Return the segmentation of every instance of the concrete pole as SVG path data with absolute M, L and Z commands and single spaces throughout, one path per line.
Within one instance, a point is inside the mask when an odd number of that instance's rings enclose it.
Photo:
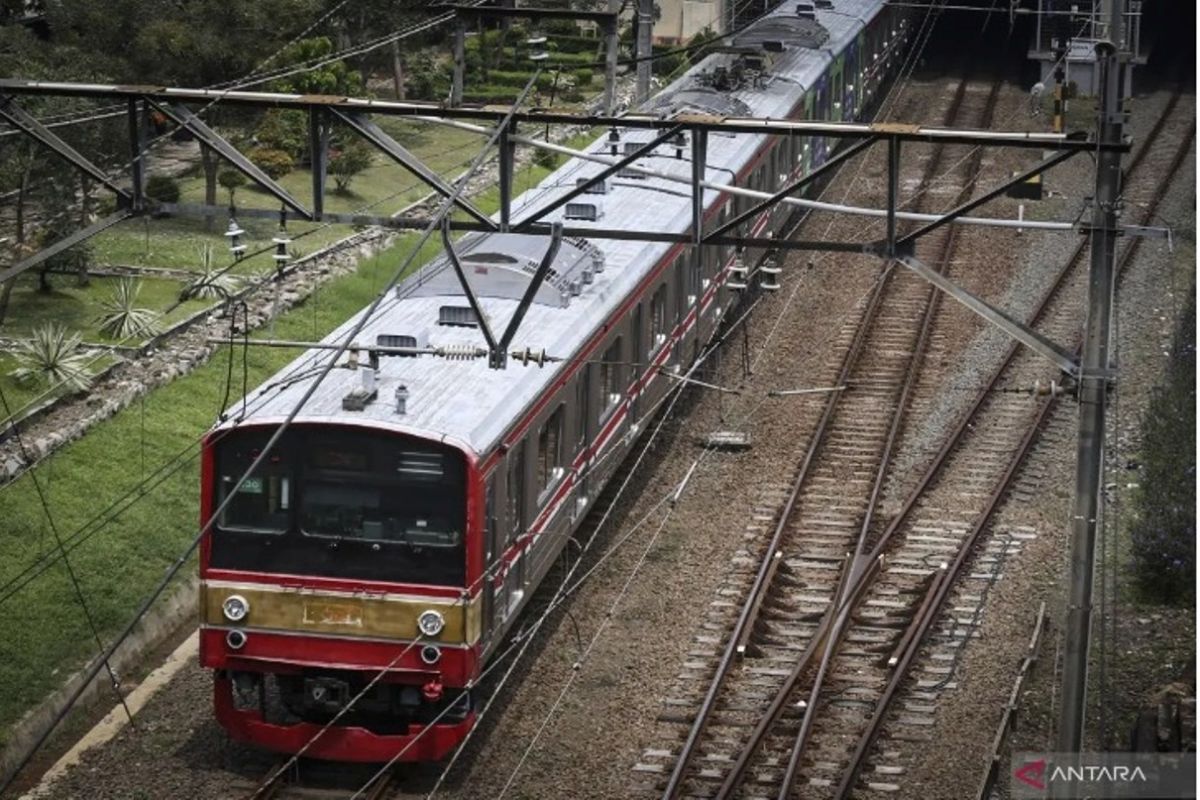
M 1118 219 L 1118 200 L 1121 190 L 1121 154 L 1109 150 L 1098 154 L 1092 221 L 1087 323 L 1079 381 L 1079 416 L 1075 499 L 1071 519 L 1071 562 L 1057 751 L 1075 753 L 1081 750 L 1086 715 L 1087 681 L 1096 533 L 1100 513 L 1106 405 L 1110 363 L 1110 322 L 1115 284 L 1114 258 Z M 1100 73 L 1100 103 L 1098 135 L 1102 143 L 1119 143 L 1122 137 L 1122 110 L 1119 57 L 1114 43 L 1106 41 L 1096 44 Z M 1112 39 L 1119 41 L 1122 0 L 1112 0 Z
M 618 21 L 615 17 L 605 24 L 604 32 L 605 40 L 604 109 L 605 115 L 612 116 L 615 112 L 615 105 L 616 101 L 615 90 L 618 55 Z M 611 7 L 615 4 L 610 0 L 610 10 L 617 10 Z
M 637 14 L 638 18 L 636 49 L 637 64 L 636 77 L 636 104 L 641 104 L 649 98 L 652 63 L 649 59 L 652 48 L 653 9 L 654 5 L 653 0 L 638 0 Z
M 465 64 L 465 40 L 466 28 L 464 19 L 460 16 L 455 21 L 453 48 L 453 71 L 450 104 L 453 108 L 461 105 L 462 101 Z

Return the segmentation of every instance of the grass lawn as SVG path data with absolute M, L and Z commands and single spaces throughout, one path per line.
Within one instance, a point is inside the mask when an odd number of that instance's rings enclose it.
M 205 245 L 212 249 L 212 263 L 220 268 L 229 265 L 228 243 L 222 234 L 228 221 L 223 215 L 215 221 L 212 232 L 200 218 L 144 218 L 125 222 L 92 239 L 96 264 L 201 270 Z M 79 287 L 72 275 L 51 275 L 52 292 L 39 292 L 37 276 L 27 275 L 18 279 L 0 335 L 20 338 L 45 321 L 54 320 L 83 335 L 84 342 L 115 343 L 98 331 L 97 319 L 115 280 L 95 276 L 87 287 Z M 374 165 L 356 178 L 345 195 L 334 192 L 331 180 L 324 204 L 328 211 L 391 214 L 427 193 L 427 188 L 403 168 L 379 156 Z M 460 173 L 483 140 L 477 134 L 439 126 L 395 119 L 383 119 L 380 126 L 437 172 L 450 178 Z M 277 221 L 245 217 L 240 222 L 250 254 L 263 248 L 269 251 L 239 261 L 231 272 L 246 277 L 274 270 L 271 240 L 277 230 Z M 293 255 L 297 258 L 331 244 L 351 232 L 345 225 L 324 225 L 292 221 L 288 225 Z M 184 285 L 181 281 L 144 277 L 138 305 L 163 312 L 174 305 Z M 14 365 L 8 358 L 0 362 L 0 381 L 15 410 L 40 393 L 7 377 Z M 281 184 L 306 205 L 310 203 L 311 172 L 301 169 L 283 177 Z M 201 176 L 181 178 L 181 202 L 202 202 L 204 190 Z M 271 208 L 274 203 L 266 193 L 246 186 L 236 195 L 240 205 Z M 161 323 L 167 327 L 213 302 L 192 300 L 167 313 Z M 221 189 L 221 203 L 229 199 Z
M 143 403 L 135 404 L 92 428 L 84 438 L 63 447 L 35 471 L 63 539 L 73 542 L 89 520 L 193 442 L 213 424 L 226 387 L 227 350 L 196 371 L 150 393 Z M 152 489 L 118 517 L 82 539 L 69 558 L 105 643 L 122 627 L 165 570 L 194 537 L 198 528 L 198 464 L 192 447 L 185 467 Z M 5 623 L 0 650 L 0 732 L 5 730 L 98 651 L 63 565 L 59 562 L 0 607 Z M 389 250 L 360 264 L 357 271 L 327 283 L 302 304 L 277 319 L 268 334 L 280 338 L 309 339 L 322 337 L 371 300 L 411 251 L 417 234 L 408 234 Z M 0 598 L 9 582 L 37 558 L 57 548 L 30 474 L 0 489 Z M 298 354 L 294 351 L 251 347 L 248 356 L 249 384 L 255 386 Z M 240 394 L 241 352 L 235 353 L 233 397 Z M 544 168 L 521 169 L 522 180 L 538 181 L 548 173 Z M 421 263 L 439 250 L 435 236 L 415 264 Z M 486 197 L 477 201 L 485 210 L 495 210 L 494 199 Z

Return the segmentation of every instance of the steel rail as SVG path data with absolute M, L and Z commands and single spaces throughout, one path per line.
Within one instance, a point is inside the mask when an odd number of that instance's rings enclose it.
M 952 450 L 990 394 L 996 389 L 1002 374 L 1015 358 L 1021 347 L 1017 342 L 1010 342 L 1005 358 L 993 372 L 985 386 L 977 395 L 971 406 L 961 416 L 954 430 L 944 443 L 901 508 L 871 552 L 872 557 L 881 554 L 896 531 L 903 523 L 938 472 Z M 1031 327 L 1040 322 L 1052 301 L 1064 284 L 1087 248 L 1087 239 L 1080 241 L 1072 255 L 1060 270 L 1038 304 L 1026 319 L 1026 325 Z M 1139 166 L 1150 151 L 1150 146 L 1165 125 L 1166 120 L 1173 112 L 1178 101 L 1178 95 L 1173 95 L 1166 108 L 1136 153 L 1126 170 L 1127 174 Z
M 851 564 L 857 567 L 869 538 L 877 507 L 900 431 L 900 425 L 919 371 L 916 367 L 922 362 L 942 296 L 941 292 L 930 285 L 926 308 L 912 358 L 913 368 L 908 371 L 903 389 L 897 403 L 884 452 L 878 466 L 869 502 L 856 542 L 855 557 Z M 847 607 L 845 615 L 840 617 L 839 627 L 826 643 L 826 653 L 810 691 L 808 704 L 791 752 L 779 798 L 785 800 L 790 794 L 798 775 L 800 763 L 813 730 L 826 677 L 849 628 L 845 623 L 850 617 L 852 609 Z M 976 148 L 963 167 L 967 177 L 955 200 L 955 204 L 961 204 L 971 197 L 979 176 L 983 150 Z M 944 272 L 957 248 L 959 229 L 952 227 L 942 242 L 939 273 Z M 999 77 L 993 77 L 990 91 L 981 114 L 983 127 L 990 125 L 993 118 L 1001 84 Z M 877 571 L 873 573 L 860 572 L 851 576 L 854 597 L 863 597 L 867 587 L 878 575 Z M 935 175 L 945 154 L 945 148 L 939 148 L 937 155 L 930 163 L 939 165 L 930 173 Z M 882 554 L 865 558 L 866 563 L 878 565 L 882 560 Z M 941 582 L 935 579 L 932 584 L 937 587 Z
M 785 536 L 798 499 L 821 449 L 843 393 L 835 392 L 828 396 L 787 498 L 746 599 L 699 710 L 677 759 L 663 794 L 664 800 L 673 800 L 680 792 L 689 767 L 709 722 L 720 692 L 738 656 L 745 653 L 761 609 L 782 559 L 781 544 Z M 860 358 L 870 330 L 880 310 L 885 292 L 893 278 L 893 262 L 884 266 L 885 273 L 872 292 L 862 319 L 841 362 L 835 385 L 845 384 Z M 818 629 L 792 675 L 798 678 L 797 670 L 804 671 L 817 652 L 817 645 L 838 622 L 837 599 L 844 594 L 839 591 L 834 597 Z M 965 96 L 966 80 L 962 80 L 946 114 L 946 119 L 953 119 Z M 932 159 L 925 171 L 924 181 L 928 180 L 936 166 Z M 848 560 L 849 568 L 855 566 Z
M 663 795 L 664 800 L 672 800 L 678 796 L 688 768 L 715 706 L 717 696 L 738 655 L 743 653 L 766 594 L 766 588 L 772 581 L 782 557 L 780 546 L 787 528 L 787 523 L 798 499 L 806 477 L 824 440 L 829 423 L 843 393 L 835 392 L 828 395 L 816 429 L 801 463 L 799 474 L 792 487 L 759 568 L 746 603 L 743 607 L 708 690 L 686 739 Z M 843 359 L 836 384 L 843 384 L 856 362 L 867 337 L 868 323 L 878 311 L 885 288 L 894 276 L 893 266 L 890 262 L 884 267 L 885 277 L 877 282 L 864 313 L 864 324 L 860 325 Z
M 777 721 L 796 685 L 807 671 L 817 650 L 822 651 L 821 659 L 804 707 L 805 712 L 790 752 L 784 777 L 778 796 L 783 799 L 790 794 L 798 774 L 800 761 L 812 731 L 825 677 L 848 628 L 848 623 L 871 581 L 877 576 L 882 559 L 880 555 L 863 556 L 864 550 L 908 401 L 916 382 L 918 369 L 909 369 L 896 404 L 864 516 L 861 522 L 853 555 L 847 559 L 849 569 L 820 628 L 774 697 L 739 754 L 716 795 L 719 800 L 730 797 L 740 784 L 754 754 Z M 912 364 L 916 365 L 923 357 L 941 299 L 941 293 L 930 287 L 916 342 L 913 347 Z M 964 166 L 971 178 L 960 192 L 958 202 L 972 191 L 981 154 L 976 150 L 976 156 Z M 936 263 L 947 264 L 957 239 L 957 229 L 950 229 Z M 926 167 L 922 187 L 938 172 L 946 151 L 940 147 Z M 968 81 L 963 79 L 947 114 L 947 119 L 954 119 L 960 109 Z M 994 81 L 982 114 L 985 122 L 992 117 L 1000 83 Z
M 987 527 L 1055 403 L 1053 394 L 1042 403 L 985 507 L 960 547 L 954 560 L 914 628 L 904 652 L 900 655 L 883 694 L 876 704 L 874 713 L 857 746 L 835 795 L 840 800 L 848 796 L 882 726 L 884 717 L 957 577 L 969 559 L 982 533 Z M 1014 359 L 1019 346 L 1012 344 L 1006 358 L 960 423 L 901 512 L 889 527 L 888 538 L 900 526 L 945 460 L 981 407 L 1002 374 Z M 1171 182 L 1170 177 L 1178 173 L 1195 137 L 1196 126 L 1194 120 L 1178 147 L 1167 172 L 1168 179 L 1160 183 L 1143 213 L 1143 219 L 1152 219 Z M 1085 241 L 1068 262 L 1031 317 L 1031 325 L 1040 318 L 1072 272 L 1086 246 Z M 1179 97 L 1175 94 L 1126 171 L 1131 172 L 1140 165 L 1175 108 Z M 1135 239 L 1123 249 L 1116 266 L 1117 280 L 1123 278 L 1125 267 L 1140 248 L 1140 239 Z
M 1015 727 L 1021 689 L 1037 663 L 1043 633 L 1046 627 L 1046 605 L 1044 600 L 1040 606 L 1025 654 L 1004 708 L 1005 710 L 992 742 L 987 768 L 975 796 L 979 800 L 988 800 L 1000 775 L 1001 752 L 1011 730 Z

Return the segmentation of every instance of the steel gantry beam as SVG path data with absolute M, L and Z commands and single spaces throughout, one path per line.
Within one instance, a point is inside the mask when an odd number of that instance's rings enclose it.
M 5 282 L 42 263 L 48 259 L 134 215 L 131 209 L 121 209 L 67 236 L 0 272 L 0 283 Z
M 917 239 L 961 217 L 1004 193 L 1010 189 L 1073 157 L 1079 151 L 1062 151 L 1054 155 L 997 187 L 948 211 L 939 218 L 900 238 L 895 245 L 900 252 L 911 254 L 913 245 Z
M 893 123 L 838 123 L 683 114 L 667 117 L 633 113 L 619 117 L 503 106 L 448 108 L 432 104 L 335 96 L 50 82 L 0 79 L 0 115 L 121 195 L 122 205 L 133 213 L 159 212 L 213 216 L 226 210 L 215 205 L 154 203 L 143 197 L 146 107 L 155 107 L 198 138 L 296 214 L 311 220 L 402 229 L 426 227 L 428 218 L 326 213 L 323 204 L 331 122 L 339 120 L 444 197 L 457 196 L 450 184 L 382 130 L 369 115 L 393 115 L 465 129 L 496 138 L 499 143 L 499 219 L 495 221 L 467 200 L 455 200 L 469 218 L 450 222 L 450 231 L 510 231 L 515 148 L 519 143 L 601 164 L 601 170 L 537 208 L 527 210 L 515 229 L 531 234 L 552 235 L 548 217 L 597 183 L 624 170 L 644 176 L 688 185 L 693 222 L 685 232 L 605 228 L 592 224 L 563 225 L 563 235 L 602 239 L 791 250 L 864 253 L 893 258 L 912 255 L 915 240 L 946 224 L 987 224 L 1043 230 L 1077 230 L 1075 223 L 980 218 L 964 216 L 1022 180 L 1043 172 L 1081 151 L 1120 154 L 1131 147 L 1125 140 L 1091 141 L 1086 135 L 952 129 Z M 900 211 L 898 171 L 903 142 L 952 143 L 1043 149 L 1054 154 L 1007 183 L 940 215 Z M 217 102 L 252 108 L 282 108 L 307 111 L 313 171 L 311 212 L 191 111 L 186 104 Z M 15 105 L 15 95 L 124 99 L 128 107 L 133 195 L 126 194 L 113 180 Z M 779 191 L 768 192 L 708 178 L 705 160 L 709 134 L 840 138 L 856 140 L 837 154 Z M 781 203 L 807 209 L 885 218 L 888 232 L 883 242 L 781 240 L 737 235 L 746 221 Z M 881 140 L 887 142 L 888 208 L 880 210 L 832 204 L 792 195 Z M 518 121 L 540 124 L 566 123 L 655 131 L 653 139 L 622 155 L 578 150 L 516 134 Z M 675 140 L 679 158 L 686 134 L 691 136 L 691 167 L 689 176 L 636 164 L 665 142 Z M 705 192 L 752 200 L 752 205 L 712 231 L 704 232 Z M 960 293 L 956 297 L 1003 326 L 1012 323 L 1002 313 Z M 73 244 L 119 221 L 110 217 L 63 241 Z M 276 216 L 277 210 L 238 208 L 239 217 Z M 925 226 L 900 238 L 899 220 L 917 221 Z M 9 270 L 26 269 L 49 256 L 36 254 Z M 463 118 L 494 122 L 491 128 L 468 123 Z M 513 9 L 511 16 L 527 15 L 528 9 Z M 1148 232 L 1123 228 L 1123 232 L 1144 235 Z
M 451 238 L 451 227 L 449 218 L 443 218 L 441 229 L 443 247 L 473 312 L 480 330 L 488 346 L 490 367 L 496 369 L 504 368 L 508 355 L 508 350 L 529 307 L 548 274 L 560 248 L 563 235 L 563 226 L 558 223 L 552 225 L 549 234 L 550 242 L 502 334 L 497 338 L 464 269 Z
M 56 155 L 106 188 L 127 204 L 132 204 L 132 198 L 124 189 L 116 185 L 106 173 L 18 105 L 12 96 L 0 94 L 0 116 L 11 124 L 49 149 Z
M 451 198 L 454 204 L 476 220 L 495 228 L 489 217 L 470 202 L 456 195 L 453 188 L 436 173 L 425 166 L 420 160 L 384 131 L 366 115 L 360 112 L 346 112 L 331 108 L 330 113 L 391 159 L 411 173 L 444 197 Z
M 178 103 L 164 103 L 148 97 L 148 103 L 191 133 L 202 143 L 223 157 L 236 169 L 275 197 L 283 204 L 307 220 L 313 219 L 313 214 L 295 199 L 286 189 L 271 178 L 259 167 L 243 155 L 231 144 L 212 129 L 186 107 Z
M 641 145 L 595 175 L 580 180 L 572 190 L 528 214 L 526 218 L 517 225 L 517 230 L 526 230 L 528 227 L 608 178 L 654 150 L 658 146 L 682 133 L 682 125 L 676 125 L 648 142 Z
M 665 130 L 681 124 L 687 130 L 705 130 L 731 134 L 800 135 L 858 139 L 875 134 L 900 141 L 1013 147 L 1027 149 L 1129 152 L 1129 142 L 1095 142 L 1072 135 L 1022 131 L 995 131 L 881 123 L 829 122 L 727 116 L 688 115 L 684 118 L 663 117 L 647 113 L 632 113 L 619 116 L 586 114 L 567 109 L 518 109 L 497 105 L 451 108 L 435 103 L 332 96 L 210 89 L 194 89 L 0 79 L 0 94 L 87 97 L 112 101 L 134 97 L 162 103 L 223 103 L 236 106 L 288 108 L 302 110 L 319 107 L 392 116 L 427 117 L 483 121 L 497 125 L 505 119 L 540 125 L 555 124 Z
M 870 136 L 855 144 L 848 147 L 842 152 L 827 161 L 801 178 L 789 184 L 772 195 L 733 218 L 708 235 L 710 237 L 719 237 L 750 219 L 755 217 L 784 198 L 793 195 L 826 173 L 834 169 L 850 158 L 867 149 L 879 140 L 879 136 Z

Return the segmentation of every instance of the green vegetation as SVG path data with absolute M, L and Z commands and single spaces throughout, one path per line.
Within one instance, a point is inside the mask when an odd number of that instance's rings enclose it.
M 195 371 L 149 394 L 143 404 L 135 404 L 92 428 L 84 438 L 63 447 L 35 471 L 62 537 L 69 540 L 98 513 L 194 442 L 213 422 L 225 395 L 229 350 L 225 349 Z M 193 456 L 181 470 L 149 491 L 113 521 L 96 529 L 69 556 L 106 643 L 130 618 L 134 610 L 198 530 L 198 463 Z M 62 564 L 58 563 L 2 606 L 6 635 L 0 643 L 0 684 L 10 689 L 0 694 L 0 731 L 9 726 L 97 652 Z M 373 298 L 408 255 L 418 235 L 409 233 L 385 253 L 361 263 L 357 271 L 329 282 L 299 306 L 280 316 L 271 327 L 275 338 L 320 339 Z M 56 545 L 29 474 L 0 489 L 0 588 L 5 586 L 36 558 L 55 552 Z M 298 355 L 293 351 L 251 347 L 245 354 L 250 389 Z M 545 169 L 530 165 L 515 176 L 519 191 L 546 177 Z M 234 383 L 229 396 L 240 396 L 243 351 L 234 348 Z M 414 263 L 421 264 L 441 249 L 434 236 Z M 476 201 L 485 210 L 496 209 L 494 189 Z M 10 405 L 21 401 L 5 386 L 4 391 Z
M 203 218 L 146 217 L 116 226 L 92 239 L 89 249 L 67 251 L 84 253 L 92 266 L 130 266 L 180 269 L 195 273 L 195 279 L 143 278 L 138 299 L 138 306 L 161 313 L 175 304 L 188 286 L 196 286 L 204 276 L 231 265 L 227 242 L 222 235 L 225 220 L 218 219 L 210 232 Z M 106 335 L 99 324 L 117 279 L 93 276 L 89 284 L 82 287 L 76 277 L 52 273 L 23 276 L 16 282 L 0 334 L 13 338 L 22 338 L 50 319 L 82 334 L 84 341 L 111 344 L 124 338 Z M 428 193 L 427 187 L 398 165 L 378 159 L 356 174 L 344 193 L 327 192 L 325 208 L 335 212 L 393 213 Z M 420 123 L 383 119 L 379 125 L 446 178 L 459 174 L 482 141 L 478 134 Z M 234 265 L 227 275 L 244 278 L 274 270 L 272 238 L 278 230 L 277 220 L 245 217 L 237 221 L 247 233 L 241 238 L 252 255 Z M 346 226 L 288 221 L 293 255 L 313 252 L 349 234 Z M 163 329 L 220 300 L 209 293 L 196 295 L 160 320 Z M 235 186 L 238 203 L 250 207 L 270 207 L 274 201 L 264 191 L 225 177 L 223 187 Z M 202 201 L 206 183 L 201 175 L 169 180 L 182 202 Z M 307 168 L 294 170 L 279 181 L 293 196 L 305 198 L 311 190 L 311 172 Z M 30 394 L 28 386 L 17 386 L 8 369 L 0 370 L 0 387 L 14 397 Z M 78 267 L 72 262 L 59 265 L 60 270 L 76 272 Z M 241 177 L 239 172 L 224 169 L 221 174 Z M 137 346 L 144 336 L 126 343 Z M 44 292 L 38 288 L 44 283 L 51 287 Z
M 26 385 L 47 386 L 62 382 L 69 391 L 82 391 L 90 385 L 91 376 L 86 363 L 86 355 L 78 351 L 81 336 L 67 332 L 66 328 L 53 321 L 34 329 L 28 339 L 20 340 L 13 352 L 16 362 L 20 365 L 10 373 L 16 381 Z
M 1196 429 L 1195 294 L 1194 288 L 1186 309 L 1179 320 L 1167 368 L 1165 384 L 1156 389 L 1142 422 L 1143 441 L 1142 448 L 1143 469 L 1135 499 L 1136 519 L 1131 528 L 1131 544 L 1135 576 L 1139 587 L 1147 598 L 1176 605 L 1188 605 L 1194 597 L 1196 532 Z
M 98 321 L 100 333 L 121 341 L 133 337 L 149 338 L 159 331 L 157 311 L 136 305 L 142 286 L 141 282 L 129 277 L 118 279 L 113 289 L 111 295 L 102 302 L 103 313 Z

